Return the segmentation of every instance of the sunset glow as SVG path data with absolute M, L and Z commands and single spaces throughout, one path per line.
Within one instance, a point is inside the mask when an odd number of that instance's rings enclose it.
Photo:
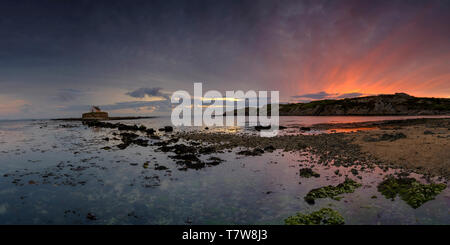
M 323 99 L 338 99 L 401 92 L 420 97 L 437 97 L 450 98 L 450 7 L 449 1 L 436 0 L 426 1 L 357 1 L 351 0 L 319 1 L 246 1 L 238 3 L 224 1 L 219 4 L 206 2 L 193 5 L 188 1 L 180 1 L 175 4 L 153 1 L 142 4 L 75 4 L 69 8 L 64 3 L 52 3 L 50 8 L 33 2 L 28 5 L 9 3 L 1 8 L 0 15 L 10 21 L 0 22 L 2 54 L 0 60 L 0 96 L 8 96 L 9 102 L 1 104 L 0 119 L 31 117 L 40 118 L 77 116 L 94 105 L 125 115 L 167 114 L 171 111 L 170 96 L 176 90 L 191 91 L 195 82 L 204 82 L 204 90 L 231 91 L 280 91 L 280 102 L 304 102 Z M 83 18 L 73 17 L 79 13 L 87 13 Z M 27 101 L 26 106 L 20 105 L 19 101 Z

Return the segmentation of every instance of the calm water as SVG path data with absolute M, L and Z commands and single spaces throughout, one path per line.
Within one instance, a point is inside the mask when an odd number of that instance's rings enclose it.
M 287 153 L 278 151 L 254 157 L 236 156 L 236 150 L 212 155 L 225 160 L 222 164 L 198 170 L 179 171 L 175 162 L 167 156 L 173 153 L 156 152 L 154 147 L 143 147 L 132 145 L 124 150 L 119 150 L 115 147 L 120 141 L 104 141 L 105 136 L 111 137 L 112 129 L 95 129 L 84 127 L 78 122 L 34 121 L 0 122 L 0 224 L 282 224 L 285 218 L 298 212 L 311 212 L 324 207 L 332 207 L 342 214 L 347 224 L 450 224 L 450 192 L 448 187 L 434 200 L 426 203 L 417 209 L 412 208 L 399 198 L 394 201 L 388 200 L 378 193 L 376 187 L 386 173 L 379 169 L 361 174 L 362 180 L 353 178 L 364 185 L 354 193 L 345 194 L 343 200 L 320 199 L 313 205 L 309 205 L 302 199 L 309 190 L 329 184 L 337 185 L 345 179 L 334 174 L 335 167 L 313 166 L 314 170 L 321 174 L 321 178 L 304 179 L 298 176 L 299 169 L 310 165 L 312 156 L 305 152 Z M 328 122 L 348 122 L 344 120 L 365 120 L 345 117 L 281 117 L 281 125 L 304 125 Z M 168 124 L 168 117 L 124 122 L 130 124 L 140 124 L 156 128 Z M 245 132 L 242 128 L 216 128 L 211 131 Z M 155 163 L 168 167 L 170 171 L 160 171 L 153 169 Z M 339 167 L 341 173 L 348 173 L 350 169 Z M 144 162 L 150 162 L 150 168 L 143 168 Z M 89 213 L 95 216 L 95 220 L 86 218 Z M 111 145 L 111 150 L 100 149 Z M 196 127 L 188 130 L 201 130 Z M 379 198 L 372 199 L 373 194 Z M 60 127 L 67 124 L 71 127 Z M 207 159 L 210 155 L 201 157 Z

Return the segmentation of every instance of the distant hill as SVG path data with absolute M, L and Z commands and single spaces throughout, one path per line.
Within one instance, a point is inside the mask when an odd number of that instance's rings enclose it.
M 280 116 L 320 116 L 343 115 L 450 115 L 450 99 L 444 98 L 424 98 L 416 97 L 403 93 L 390 94 L 335 100 L 319 100 L 306 103 L 300 103 L 280 104 L 279 111 Z M 270 109 L 270 105 L 267 107 Z M 236 114 L 236 110 L 233 112 Z

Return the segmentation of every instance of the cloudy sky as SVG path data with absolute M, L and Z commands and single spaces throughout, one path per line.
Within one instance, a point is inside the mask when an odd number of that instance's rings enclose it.
M 65 117 L 78 116 L 92 105 L 97 105 L 115 115 L 148 115 L 166 112 L 171 109 L 167 99 L 177 89 L 192 91 L 194 82 L 203 82 L 203 90 L 278 90 L 283 102 L 298 102 L 326 98 L 343 98 L 372 94 L 404 92 L 417 96 L 450 98 L 450 1 L 394 1 L 335 0 L 331 1 L 266 1 L 254 0 L 244 1 L 222 0 L 198 1 L 194 0 L 156 1 L 83 1 L 5 0 L 0 2 L 0 119 Z

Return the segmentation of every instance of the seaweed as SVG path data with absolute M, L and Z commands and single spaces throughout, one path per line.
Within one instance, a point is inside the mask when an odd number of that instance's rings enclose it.
M 285 225 L 342 225 L 345 223 L 343 217 L 336 211 L 332 209 L 328 208 L 323 208 L 318 211 L 312 212 L 311 214 L 307 215 L 301 213 L 297 213 L 296 215 L 288 217 L 285 221 Z
M 331 198 L 335 200 L 340 200 L 342 197 L 337 196 L 346 193 L 352 193 L 356 190 L 354 189 L 361 187 L 362 185 L 351 179 L 347 178 L 346 179 L 343 183 L 338 184 L 337 186 L 333 186 L 331 185 L 314 189 L 308 192 L 304 199 L 307 203 L 311 204 L 315 204 L 315 199 L 322 198 L 327 198 L 327 197 Z
M 388 199 L 395 200 L 398 194 L 402 200 L 403 200 L 414 209 L 418 208 L 426 202 L 434 199 L 436 195 L 437 195 L 446 188 L 446 184 L 437 184 L 433 183 L 429 184 L 423 184 L 417 181 L 416 179 L 403 177 L 396 178 L 391 175 L 378 185 L 378 191 Z

